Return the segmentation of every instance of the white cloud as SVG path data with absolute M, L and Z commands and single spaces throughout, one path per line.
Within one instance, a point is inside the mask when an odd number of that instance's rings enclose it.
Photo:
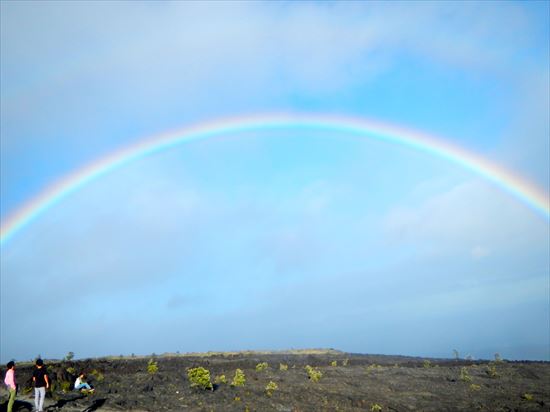
M 533 252 L 541 253 L 548 244 L 549 228 L 542 217 L 530 209 L 526 205 L 482 181 L 476 180 L 460 184 L 442 192 L 437 192 L 416 204 L 393 208 L 386 217 L 385 222 L 386 231 L 392 244 L 415 244 L 426 254 L 442 255 L 461 253 L 465 256 L 470 255 L 477 258 L 493 255 L 504 257 L 508 251 L 514 251 L 514 255 L 518 256 Z
M 484 257 L 488 256 L 491 252 L 488 248 L 478 245 L 471 250 L 471 254 L 473 258 L 478 259 L 484 258 Z

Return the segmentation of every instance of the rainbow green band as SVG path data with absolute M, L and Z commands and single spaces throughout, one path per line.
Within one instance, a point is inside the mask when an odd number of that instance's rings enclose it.
M 460 165 L 485 178 L 512 195 L 542 215 L 546 220 L 550 219 L 550 195 L 531 182 L 475 153 L 468 151 L 445 140 L 415 131 L 364 119 L 331 116 L 282 114 L 280 115 L 264 115 L 235 118 L 211 122 L 154 136 L 110 154 L 65 177 L 54 184 L 17 210 L 2 223 L 0 231 L 0 244 L 4 245 L 18 232 L 55 204 L 93 180 L 133 161 L 187 142 L 247 131 L 254 131 L 302 129 L 339 132 L 361 137 L 382 140 L 408 146 Z

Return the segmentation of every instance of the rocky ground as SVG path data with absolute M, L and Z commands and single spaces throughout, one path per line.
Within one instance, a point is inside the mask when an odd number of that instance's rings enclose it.
M 67 412 L 118 411 L 282 411 L 294 412 L 319 411 L 550 411 L 550 362 L 501 362 L 429 359 L 389 356 L 348 354 L 336 351 L 309 351 L 289 353 L 236 353 L 189 355 L 169 355 L 154 357 L 158 371 L 149 366 L 150 357 L 92 359 L 75 361 L 51 361 L 45 362 L 55 387 L 49 392 L 46 402 L 46 410 Z M 18 364 L 16 372 L 20 386 L 15 411 L 33 410 L 33 395 L 31 382 L 32 364 Z M 187 369 L 201 366 L 209 370 L 214 390 L 204 390 L 191 386 L 187 376 Z M 87 396 L 71 390 L 71 384 L 80 370 L 86 372 L 97 392 Z M 231 382 L 238 368 L 245 373 L 245 386 L 232 386 Z M 306 364 L 323 374 L 316 382 L 308 376 Z M 6 411 L 7 392 L 3 387 L 0 402 L 0 411 Z M 272 381 L 278 387 L 268 394 L 265 387 Z M 266 362 L 268 367 L 257 371 L 257 365 Z M 227 382 L 214 380 L 224 374 Z

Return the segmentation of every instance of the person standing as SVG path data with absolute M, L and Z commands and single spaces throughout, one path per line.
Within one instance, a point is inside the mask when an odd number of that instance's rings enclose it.
M 4 382 L 7 386 L 9 391 L 9 399 L 7 408 L 7 412 L 12 412 L 16 396 L 16 391 L 17 385 L 16 387 L 15 370 L 15 362 L 11 361 L 7 363 L 7 371 L 5 377 Z
M 45 369 L 43 363 L 42 359 L 37 359 L 35 364 L 36 366 L 33 372 L 33 380 L 35 388 L 35 407 L 38 412 L 43 412 L 43 408 L 46 390 L 49 386 L 49 379 Z

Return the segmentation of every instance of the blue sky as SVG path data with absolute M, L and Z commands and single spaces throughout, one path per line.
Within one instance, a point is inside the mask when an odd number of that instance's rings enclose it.
M 549 222 L 475 174 L 442 159 L 393 144 L 320 131 L 293 130 L 234 134 L 187 144 L 138 160 L 94 181 L 64 199 L 15 235 L 1 250 L 0 361 L 29 359 L 39 354 L 52 359 L 72 351 L 79 357 L 141 353 L 330 347 L 353 352 L 452 357 L 454 348 L 464 356 L 491 358 L 496 351 L 510 359 L 550 359 Z M 276 2 L 27 2 L 1 2 L 0 216 L 2 221 L 41 191 L 81 167 L 140 139 L 179 127 L 252 114 L 287 112 L 364 117 L 432 133 L 507 167 L 549 191 L 549 2 Z

